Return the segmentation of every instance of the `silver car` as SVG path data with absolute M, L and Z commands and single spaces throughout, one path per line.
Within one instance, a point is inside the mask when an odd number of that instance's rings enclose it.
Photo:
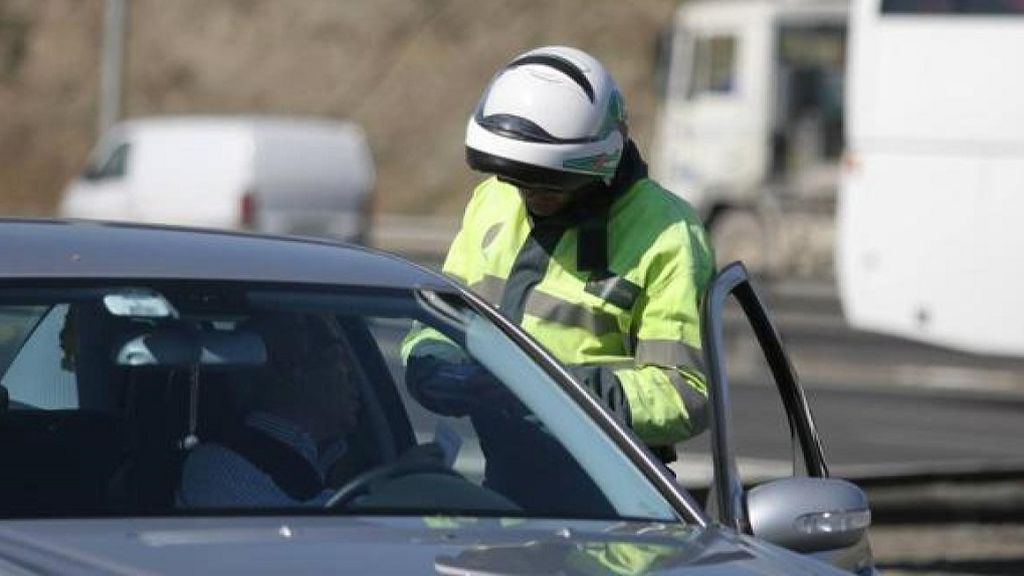
M 323 241 L 168 228 L 53 221 L 0 221 L 0 406 L 0 572 L 14 574 L 643 574 L 790 574 L 875 573 L 866 534 L 870 516 L 864 494 L 850 483 L 829 478 L 810 412 L 766 314 L 740 264 L 725 268 L 705 298 L 704 339 L 709 378 L 714 475 L 706 500 L 698 503 L 665 466 L 537 344 L 475 295 L 441 275 L 389 255 Z M 800 475 L 746 487 L 737 475 L 727 416 L 728 390 L 722 353 L 721 305 L 731 293 L 741 302 L 769 358 L 802 461 Z M 456 355 L 422 370 L 409 357 L 410 343 L 426 334 Z

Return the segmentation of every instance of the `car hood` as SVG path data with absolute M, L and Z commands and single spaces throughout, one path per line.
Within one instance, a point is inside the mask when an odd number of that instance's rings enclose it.
M 238 518 L 155 518 L 0 521 L 0 572 L 18 574 L 327 574 L 331 573 L 416 574 L 642 574 L 655 571 L 661 574 L 838 574 L 825 565 L 720 529 L 648 523 L 431 517 L 416 518 L 372 517 Z

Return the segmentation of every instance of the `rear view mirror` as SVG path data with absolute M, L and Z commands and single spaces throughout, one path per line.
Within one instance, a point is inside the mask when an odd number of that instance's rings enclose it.
M 859 487 L 842 479 L 800 477 L 783 479 L 766 483 L 753 488 L 747 494 L 747 504 L 750 524 L 754 535 L 791 550 L 807 553 L 834 550 L 853 546 L 864 538 L 870 523 L 870 511 L 866 495 Z
M 200 332 L 200 353 L 199 362 L 201 366 L 209 368 L 214 367 L 231 368 L 254 367 L 265 365 L 267 361 L 267 350 L 263 338 L 254 332 L 242 331 L 234 332 Z
M 252 332 L 200 332 L 177 327 L 162 327 L 130 339 L 121 346 L 115 355 L 115 362 L 118 366 L 131 367 L 160 367 L 181 368 L 195 366 L 229 368 L 264 366 L 267 360 L 267 351 L 263 338 Z

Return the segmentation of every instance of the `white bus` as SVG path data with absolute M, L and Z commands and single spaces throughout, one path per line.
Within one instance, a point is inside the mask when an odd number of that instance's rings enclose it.
M 846 103 L 847 154 L 843 164 L 837 212 L 837 277 L 844 312 L 852 327 L 893 334 L 976 353 L 1018 356 L 1024 354 L 1024 0 L 855 0 L 851 13 Z

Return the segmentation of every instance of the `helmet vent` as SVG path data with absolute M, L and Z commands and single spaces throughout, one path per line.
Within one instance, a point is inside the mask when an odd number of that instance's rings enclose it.
M 553 68 L 561 72 L 567 76 L 580 86 L 587 96 L 591 103 L 595 103 L 595 91 L 592 85 L 582 70 L 576 65 L 567 59 L 551 54 L 536 54 L 524 56 L 510 63 L 506 68 L 509 69 L 520 66 L 531 64 L 546 66 Z

